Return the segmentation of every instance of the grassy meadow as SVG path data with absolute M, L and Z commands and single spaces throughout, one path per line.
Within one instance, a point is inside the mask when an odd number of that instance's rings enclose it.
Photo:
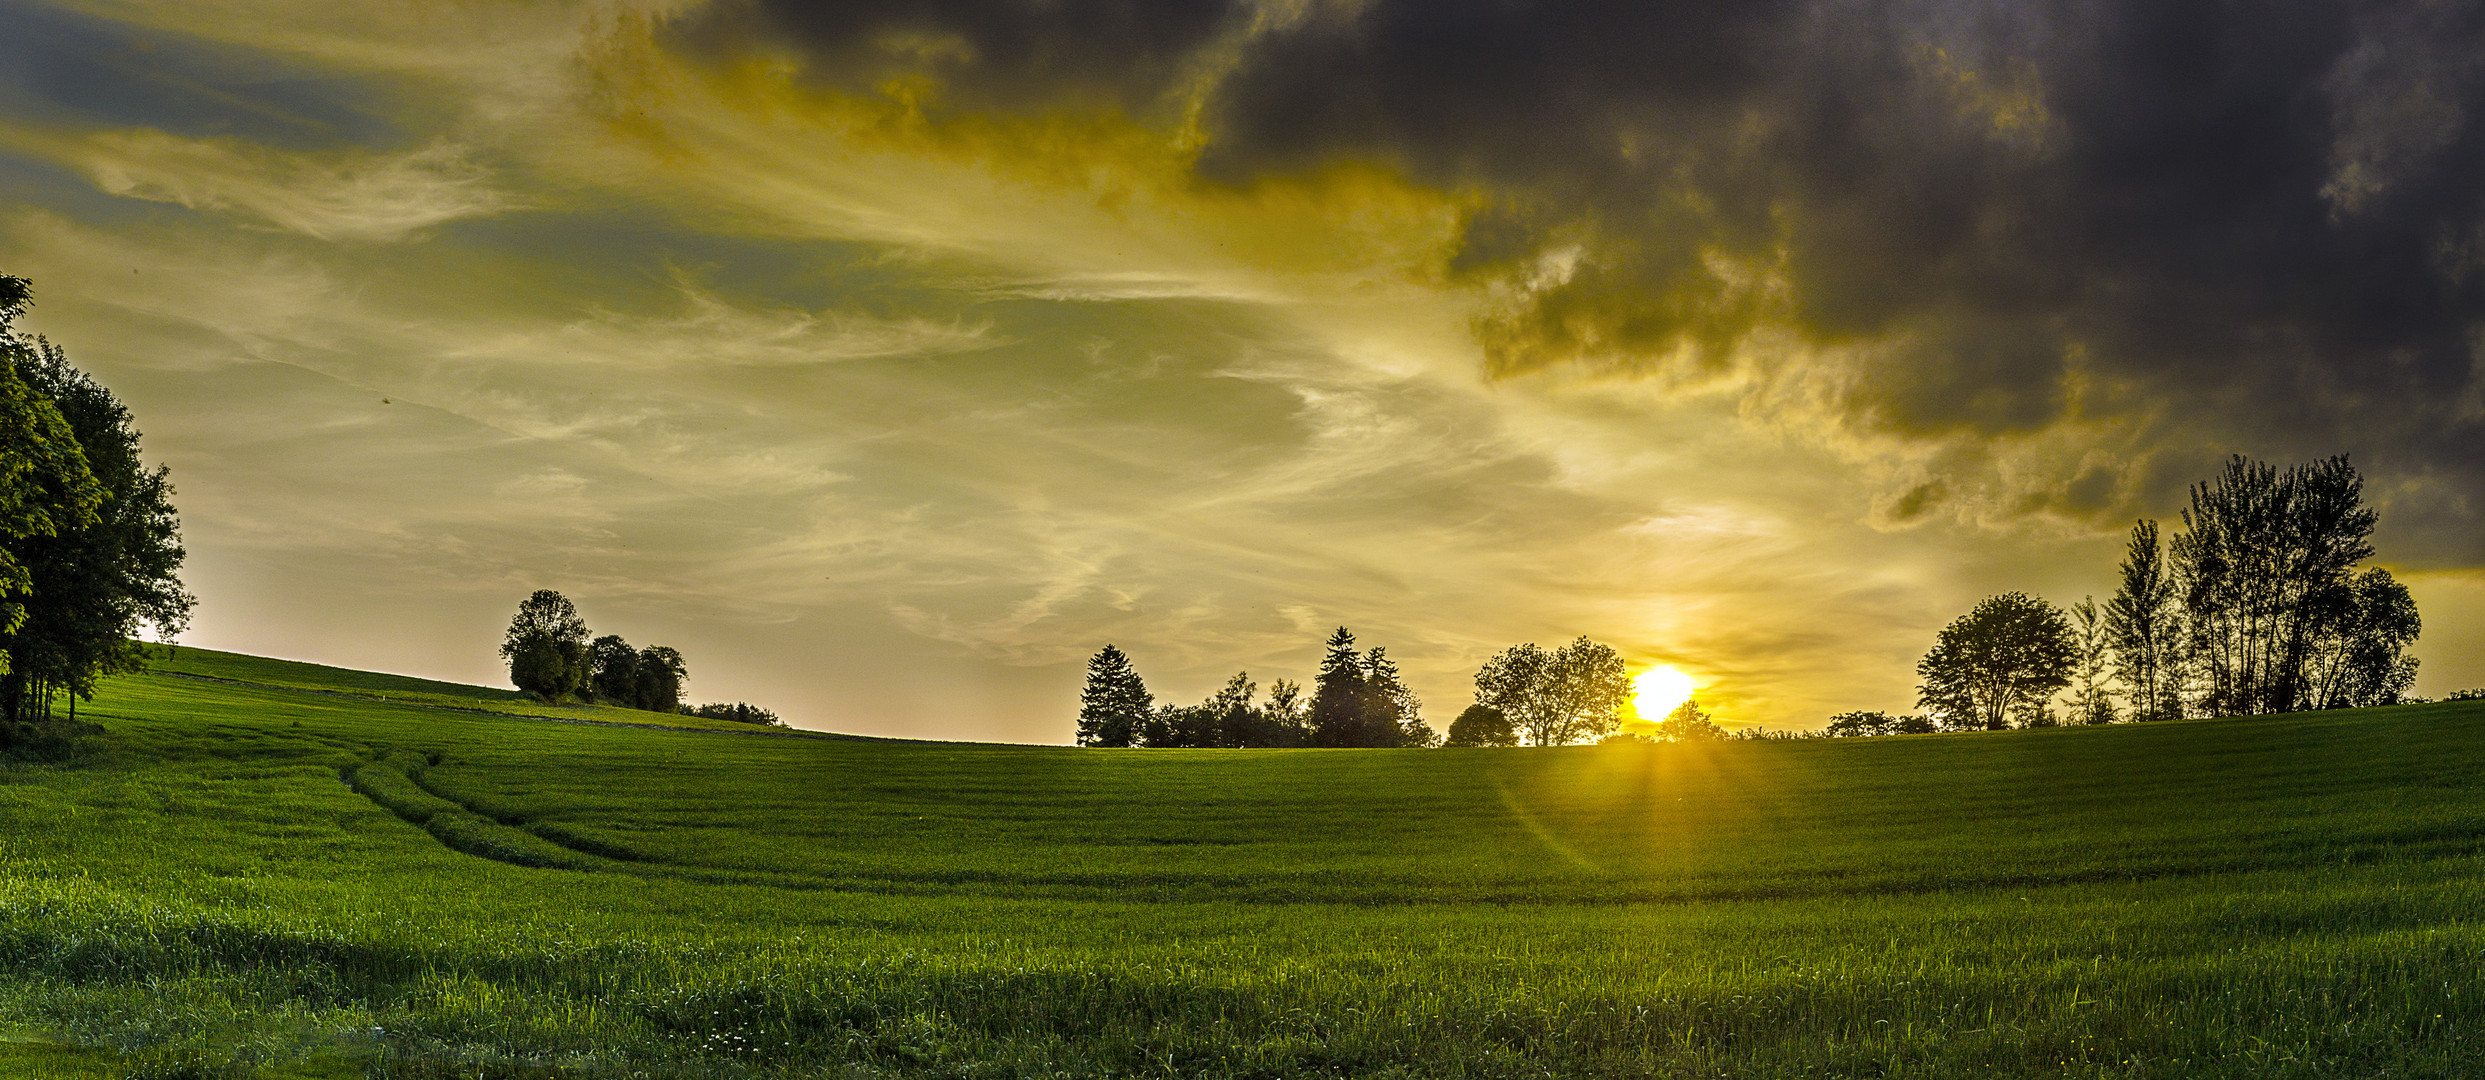
M 2485 1062 L 2485 701 L 2235 720 L 1885 739 L 1531 750 L 1106 751 L 837 739 L 566 724 L 514 694 L 182 649 L 160 674 L 121 676 L 79 714 L 108 730 L 79 760 L 0 767 L 0 1075 L 122 1077 L 2471 1077 Z

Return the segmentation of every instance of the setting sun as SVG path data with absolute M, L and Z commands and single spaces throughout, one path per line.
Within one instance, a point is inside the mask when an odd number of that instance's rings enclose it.
M 1660 720 L 1693 695 L 1697 685 L 1692 677 L 1670 666 L 1658 666 L 1643 672 L 1635 678 L 1634 704 L 1641 718 L 1651 722 Z

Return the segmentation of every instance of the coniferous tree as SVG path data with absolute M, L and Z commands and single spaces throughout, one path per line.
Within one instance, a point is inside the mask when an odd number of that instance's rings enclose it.
M 1309 713 L 1314 745 L 1328 747 L 1352 747 L 1394 744 L 1394 738 L 1386 742 L 1376 742 L 1370 721 L 1372 693 L 1363 656 L 1356 651 L 1354 635 L 1341 625 L 1328 640 L 1322 664 L 1315 680 Z
M 1441 737 L 1421 718 L 1421 701 L 1404 682 L 1398 667 L 1386 656 L 1385 648 L 1376 646 L 1366 654 L 1364 665 L 1368 680 L 1366 729 L 1375 744 L 1422 748 L 1436 746 Z
M 1129 747 L 1139 743 L 1153 711 L 1153 698 L 1127 656 L 1110 643 L 1090 660 L 1078 718 L 1077 745 L 1101 747 Z
M 498 653 L 508 662 L 513 685 L 549 703 L 556 702 L 578 691 L 587 673 L 589 631 L 570 601 L 554 590 L 537 590 L 521 603 Z
M 2164 560 L 2156 521 L 2143 519 L 2135 525 L 2120 571 L 2120 586 L 2105 608 L 2106 637 L 2113 656 L 2115 674 L 2129 692 L 2133 719 L 2143 721 L 2181 718 L 2180 684 L 2182 633 L 2177 591 Z

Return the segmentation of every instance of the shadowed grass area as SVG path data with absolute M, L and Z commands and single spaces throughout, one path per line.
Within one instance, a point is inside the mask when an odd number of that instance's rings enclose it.
M 132 675 L 83 710 L 111 732 L 83 766 L 0 769 L 0 1019 L 44 1040 L 19 1044 L 104 1075 L 487 1077 L 1093 1076 L 2474 1076 L 2485 1063 L 2484 703 L 2226 721 L 1855 741 L 1536 751 L 1129 751 L 786 739 L 550 724 L 261 687 Z

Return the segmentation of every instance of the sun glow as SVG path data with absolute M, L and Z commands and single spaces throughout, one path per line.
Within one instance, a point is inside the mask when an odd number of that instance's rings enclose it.
M 1692 677 L 1670 666 L 1659 666 L 1644 671 L 1635 678 L 1634 705 L 1640 717 L 1649 722 L 1659 721 L 1694 695 L 1696 684 Z

